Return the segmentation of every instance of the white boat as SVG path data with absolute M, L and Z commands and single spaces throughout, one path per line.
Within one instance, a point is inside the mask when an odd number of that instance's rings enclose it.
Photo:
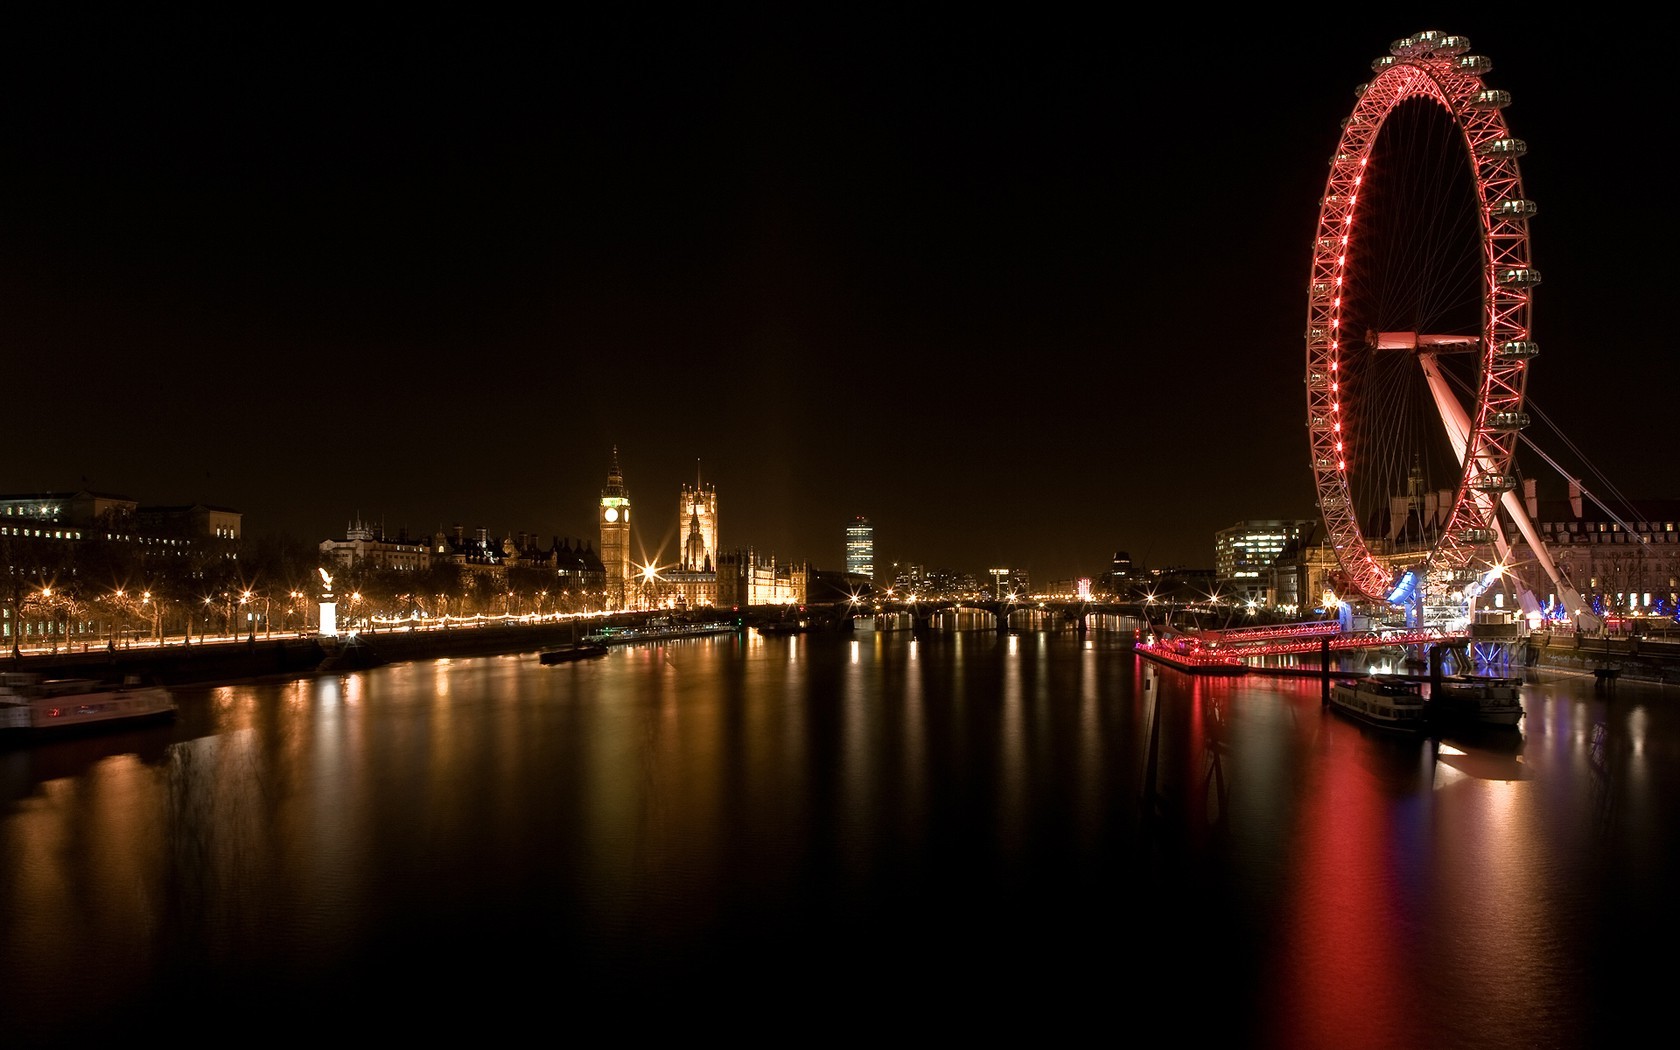
M 50 679 L 34 673 L 0 672 L 0 736 L 7 740 L 27 735 L 64 733 L 79 729 L 114 729 L 127 724 L 172 718 L 178 707 L 172 693 L 160 686 L 146 686 L 131 678 L 120 684 L 104 683 L 89 679 Z
M 1391 678 L 1373 675 L 1351 680 L 1338 681 L 1332 684 L 1329 698 L 1332 706 L 1352 718 L 1381 729 L 1407 733 L 1424 733 L 1429 727 L 1426 702 L 1419 683 L 1399 678 Z
M 1521 699 L 1521 678 L 1466 675 L 1443 676 L 1431 689 L 1430 705 L 1432 716 L 1446 723 L 1469 726 L 1516 728 L 1525 714 Z

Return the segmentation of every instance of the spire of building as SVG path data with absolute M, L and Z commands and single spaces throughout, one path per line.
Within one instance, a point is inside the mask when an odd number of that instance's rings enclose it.
M 603 497 L 617 497 L 621 498 L 625 495 L 622 471 L 620 467 L 617 445 L 613 445 L 607 486 L 603 491 Z
M 701 529 L 699 514 L 697 508 L 692 510 L 684 549 L 683 566 L 687 570 L 696 572 L 709 571 L 707 564 L 707 551 Z

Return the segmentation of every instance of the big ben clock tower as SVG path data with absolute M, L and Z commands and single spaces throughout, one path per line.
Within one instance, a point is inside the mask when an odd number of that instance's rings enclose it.
M 630 576 L 630 502 L 625 489 L 616 446 L 614 446 L 607 485 L 600 498 L 601 557 L 606 579 L 606 610 L 611 611 L 626 609 L 627 587 Z

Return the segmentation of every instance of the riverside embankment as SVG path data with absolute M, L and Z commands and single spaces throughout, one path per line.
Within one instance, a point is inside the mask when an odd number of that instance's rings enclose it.
M 3 661 L 9 670 L 32 672 L 56 678 L 71 677 L 118 680 L 130 675 L 168 685 L 245 680 L 273 676 L 301 676 L 410 660 L 488 655 L 530 651 L 575 640 L 580 626 L 570 622 L 466 627 L 431 630 L 372 631 L 334 639 L 311 637 L 263 637 L 113 649 L 98 647 L 53 653 L 27 653 Z
M 601 625 L 593 620 L 588 627 L 569 621 L 558 623 L 464 626 L 445 629 L 376 631 L 326 640 L 315 637 L 251 638 L 128 648 L 31 653 L 0 662 L 0 666 L 52 676 L 119 680 L 129 674 L 164 685 L 232 681 L 273 676 L 299 676 L 348 670 L 410 660 L 491 655 L 533 651 L 577 640 L 581 632 Z M 1621 637 L 1606 638 L 1536 633 L 1514 648 L 1512 656 L 1515 665 L 1595 674 L 1610 669 L 1617 678 L 1680 685 L 1680 640 Z M 1278 674 L 1322 673 L 1313 656 L 1286 661 L 1287 667 L 1247 665 L 1246 670 Z

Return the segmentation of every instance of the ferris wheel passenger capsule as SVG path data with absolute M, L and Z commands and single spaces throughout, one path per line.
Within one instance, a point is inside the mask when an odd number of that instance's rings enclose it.
M 1512 199 L 1501 202 L 1494 213 L 1503 218 L 1525 218 L 1534 216 L 1538 209 L 1536 202 L 1524 199 Z
M 1514 476 L 1495 473 L 1486 473 L 1478 476 L 1471 481 L 1471 487 L 1480 493 L 1499 494 L 1516 490 L 1517 480 Z
M 1480 55 L 1462 55 L 1455 61 L 1455 67 L 1459 72 L 1477 76 L 1485 75 L 1493 70 L 1493 63 L 1488 57 Z
M 1512 288 L 1533 287 L 1543 283 L 1539 270 L 1524 267 L 1507 269 L 1499 272 L 1497 278 L 1498 285 L 1503 288 Z
M 1526 154 L 1527 148 L 1526 144 L 1523 140 L 1515 138 L 1499 138 L 1482 143 L 1477 149 L 1478 156 L 1485 158 L 1491 158 L 1520 157 Z
M 1528 360 L 1538 355 L 1539 347 L 1537 342 L 1526 340 L 1512 340 L 1500 343 L 1495 352 L 1496 357 L 1505 360 Z
M 1390 46 L 1390 55 L 1398 57 L 1410 57 L 1423 53 L 1428 50 L 1427 45 L 1421 41 L 1418 34 L 1393 41 Z
M 1497 89 L 1483 89 L 1475 94 L 1470 100 L 1469 105 L 1471 109 L 1486 111 L 1502 109 L 1510 104 L 1512 100 L 1509 91 Z

